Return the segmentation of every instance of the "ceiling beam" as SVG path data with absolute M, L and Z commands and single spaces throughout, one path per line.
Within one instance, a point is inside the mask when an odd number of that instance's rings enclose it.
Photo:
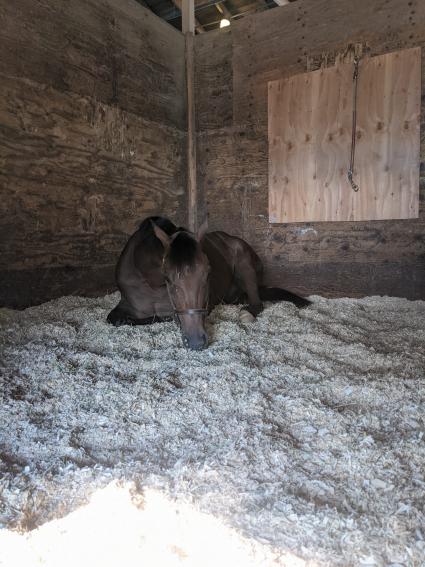
M 231 13 L 225 5 L 224 2 L 217 2 L 215 5 L 217 9 L 223 16 L 224 17 L 230 21 L 233 17 L 232 13 Z

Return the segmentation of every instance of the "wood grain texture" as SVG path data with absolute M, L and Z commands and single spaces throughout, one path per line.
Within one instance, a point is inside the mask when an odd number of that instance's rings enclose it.
M 220 229 L 244 238 L 253 245 L 265 264 L 267 284 L 280 285 L 305 294 L 317 293 L 329 296 L 358 296 L 376 294 L 387 294 L 419 299 L 424 297 L 425 251 L 425 232 L 423 219 L 365 222 L 300 223 L 284 225 L 269 225 L 268 220 L 267 175 L 267 138 L 257 133 L 236 132 L 223 129 L 219 131 L 210 131 L 198 137 L 199 161 L 204 164 L 202 180 L 208 203 L 209 223 L 212 230 Z M 425 203 L 425 179 L 421 189 L 421 202 Z
M 346 222 L 296 223 L 288 225 L 272 225 L 268 223 L 267 173 L 267 137 L 257 133 L 235 132 L 225 129 L 208 132 L 198 137 L 198 145 L 201 153 L 199 159 L 204 165 L 203 186 L 207 188 L 209 218 L 211 227 L 215 230 L 221 228 L 254 242 L 263 257 L 273 258 L 275 264 L 280 257 L 283 264 L 298 262 L 315 264 L 324 262 L 358 263 L 371 263 L 382 260 L 395 260 L 402 257 L 411 260 L 425 252 L 425 234 L 423 222 L 419 220 L 397 220 L 389 222 Z M 421 190 L 421 201 L 425 200 L 425 182 Z
M 387 294 L 425 300 L 425 59 L 423 53 L 425 46 L 425 4 L 419 0 L 378 2 L 359 0 L 355 3 L 338 0 L 299 0 L 289 5 L 235 22 L 223 37 L 219 31 L 196 36 L 197 72 L 197 108 L 203 109 L 198 116 L 198 191 L 204 211 L 208 210 L 211 229 L 222 229 L 246 238 L 265 261 L 267 282 L 305 293 L 321 293 L 328 296 L 357 296 L 375 294 Z M 418 46 L 422 48 L 421 168 L 419 208 L 419 218 L 407 220 L 345 222 L 321 222 L 271 225 L 268 221 L 268 179 L 267 82 L 332 65 L 353 44 L 362 45 L 366 54 L 373 56 L 405 48 Z M 219 112 L 216 101 L 222 105 L 224 112 Z
M 2 77 L 0 84 L 0 153 L 2 164 L 0 175 L 2 194 L 0 208 L 3 221 L 0 229 L 1 267 L 12 269 L 44 265 L 84 265 L 93 260 L 105 263 L 107 256 L 112 264 L 126 238 L 145 215 L 169 210 L 171 216 L 184 220 L 185 194 L 179 174 L 182 163 L 184 134 L 170 127 L 162 126 L 116 108 L 30 82 Z M 115 242 L 115 247 L 110 250 L 110 242 Z M 87 243 L 82 251 L 81 241 Z
M 233 64 L 234 118 L 235 125 L 267 125 L 267 82 L 330 65 L 353 44 L 362 44 L 369 55 L 378 55 L 404 48 L 420 45 L 424 37 L 425 3 L 421 0 L 393 0 L 374 2 L 366 0 L 298 0 L 290 5 L 242 19 L 232 26 L 233 46 L 232 60 Z
M 196 98 L 196 116 L 198 130 L 221 127 L 231 126 L 233 121 L 232 44 L 232 34 L 229 27 L 221 29 L 219 33 L 207 32 L 205 41 L 199 41 L 200 36 L 196 36 L 194 45 L 195 55 L 195 87 L 198 94 Z
M 357 195 L 352 191 L 347 179 L 351 139 L 351 108 L 352 66 L 342 65 L 268 83 L 269 111 L 268 128 L 269 150 L 269 221 L 275 223 L 348 220 L 354 220 Z M 362 194 L 365 189 L 362 185 Z
M 352 118 L 353 64 L 339 65 L 269 83 L 268 93 L 269 109 L 268 129 L 269 145 L 269 221 L 277 223 L 324 221 L 375 220 L 414 218 L 418 217 L 421 81 L 421 48 L 412 48 L 371 58 L 365 58 L 360 62 L 357 107 L 356 155 L 354 174 L 355 181 L 360 187 L 360 191 L 353 192 L 347 177 L 351 144 Z
M 417 47 L 366 59 L 361 65 L 361 86 L 358 97 L 358 112 L 356 158 L 356 172 L 358 183 L 366 189 L 355 195 L 352 216 L 353 220 L 375 220 L 418 217 L 419 205 L 420 139 L 421 99 L 421 48 Z
M 108 275 L 108 286 L 121 249 L 142 218 L 152 214 L 167 214 L 180 224 L 186 221 L 185 162 L 186 133 L 178 125 L 185 124 L 185 92 L 179 88 L 184 82 L 183 42 L 169 40 L 180 35 L 174 29 L 166 36 L 163 22 L 145 15 L 146 10 L 126 1 L 115 6 L 104 0 L 77 1 L 70 4 L 48 0 L 29 4 L 24 0 L 14 2 L 15 13 L 7 3 L 0 3 L 0 13 L 7 16 L 0 38 L 4 56 L 0 63 L 0 272 L 0 304 L 24 306 L 66 293 L 104 291 L 96 272 Z M 128 63 L 129 83 L 118 72 L 115 92 L 111 58 L 100 59 L 106 49 Z M 115 25 L 107 32 L 119 43 L 108 43 L 104 28 L 112 18 Z M 66 84 L 56 81 L 61 68 L 67 79 Z M 171 69 L 181 46 L 181 62 Z M 77 40 L 80 47 L 77 57 L 74 47 Z M 16 51 L 18 38 L 22 51 Z M 150 43 L 153 50 L 143 50 Z
M 0 72 L 9 76 L 25 78 L 49 85 L 61 91 L 69 91 L 95 99 L 106 104 L 112 104 L 135 114 L 147 116 L 151 119 L 185 129 L 184 72 L 184 39 L 181 33 L 132 0 L 74 0 L 17 0 L 11 3 L 4 0 L 0 4 L 0 42 L 2 54 L 0 61 Z

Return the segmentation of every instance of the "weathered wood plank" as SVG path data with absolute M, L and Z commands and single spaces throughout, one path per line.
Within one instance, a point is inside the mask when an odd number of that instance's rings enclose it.
M 118 3 L 111 0 L 49 0 L 45 1 L 20 0 L 13 2 L 0 2 L 0 41 L 2 56 L 0 60 L 0 72 L 6 75 L 31 79 L 40 83 L 50 85 L 61 91 L 69 91 L 93 98 L 106 104 L 114 104 L 127 111 L 161 122 L 184 128 L 184 39 L 181 33 L 135 2 L 124 0 Z
M 196 103 L 197 128 L 202 129 L 231 126 L 233 119 L 233 84 L 232 79 L 233 75 L 232 62 L 232 36 L 230 28 L 221 29 L 218 33 L 212 32 L 195 37 L 195 87 L 197 92 Z
M 145 215 L 168 214 L 180 224 L 186 221 L 185 169 L 186 115 L 184 59 L 184 40 L 182 34 L 133 1 L 93 0 L 17 0 L 13 2 L 0 2 L 0 199 L 0 304 L 23 306 L 68 293 L 101 293 L 113 285 L 114 266 L 124 243 Z
M 76 267 L 68 266 L 53 268 L 41 268 L 17 270 L 0 271 L 0 283 L 1 287 L 0 304 L 13 308 L 23 308 L 42 303 L 66 295 L 98 296 L 115 291 L 115 279 L 114 275 L 115 265 L 101 266 L 103 265 L 93 266 Z
M 341 265 L 340 262 L 302 265 L 298 262 L 284 265 L 280 262 L 274 263 L 268 258 L 266 262 L 266 276 L 265 280 L 268 285 L 279 285 L 305 296 L 319 293 L 329 297 L 359 297 L 375 295 L 383 295 L 405 297 L 412 300 L 424 299 L 423 284 L 425 280 L 425 263 L 418 258 L 411 263 L 402 259 L 395 261 L 378 262 L 365 264 L 354 263 Z
M 27 80 L 3 77 L 0 83 L 0 157 L 1 161 L 0 180 L 2 195 L 0 206 L 2 221 L 0 228 L 0 266 L 10 269 L 66 264 L 85 265 L 92 262 L 113 263 L 125 239 L 144 216 L 165 211 L 183 223 L 185 215 L 185 192 L 181 175 L 184 135 L 180 131 L 70 93 L 63 93 Z

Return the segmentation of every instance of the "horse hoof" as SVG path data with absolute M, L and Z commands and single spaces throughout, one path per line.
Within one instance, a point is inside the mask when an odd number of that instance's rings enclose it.
M 255 319 L 255 317 L 248 311 L 244 309 L 240 311 L 240 321 L 245 324 L 249 324 L 253 322 Z
M 107 322 L 112 325 L 116 327 L 127 325 L 131 325 L 131 321 L 128 317 L 124 316 L 120 316 L 116 314 L 109 314 L 107 317 Z

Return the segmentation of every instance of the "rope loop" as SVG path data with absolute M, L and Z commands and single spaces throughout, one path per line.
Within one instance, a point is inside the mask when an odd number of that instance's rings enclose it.
M 350 163 L 349 168 L 347 173 L 348 179 L 353 190 L 353 191 L 358 192 L 360 188 L 354 181 L 353 176 L 355 160 L 356 138 L 357 116 L 357 93 L 358 89 L 359 69 L 360 58 L 357 56 L 355 56 L 354 61 L 353 79 L 352 114 L 352 133 L 351 148 Z

